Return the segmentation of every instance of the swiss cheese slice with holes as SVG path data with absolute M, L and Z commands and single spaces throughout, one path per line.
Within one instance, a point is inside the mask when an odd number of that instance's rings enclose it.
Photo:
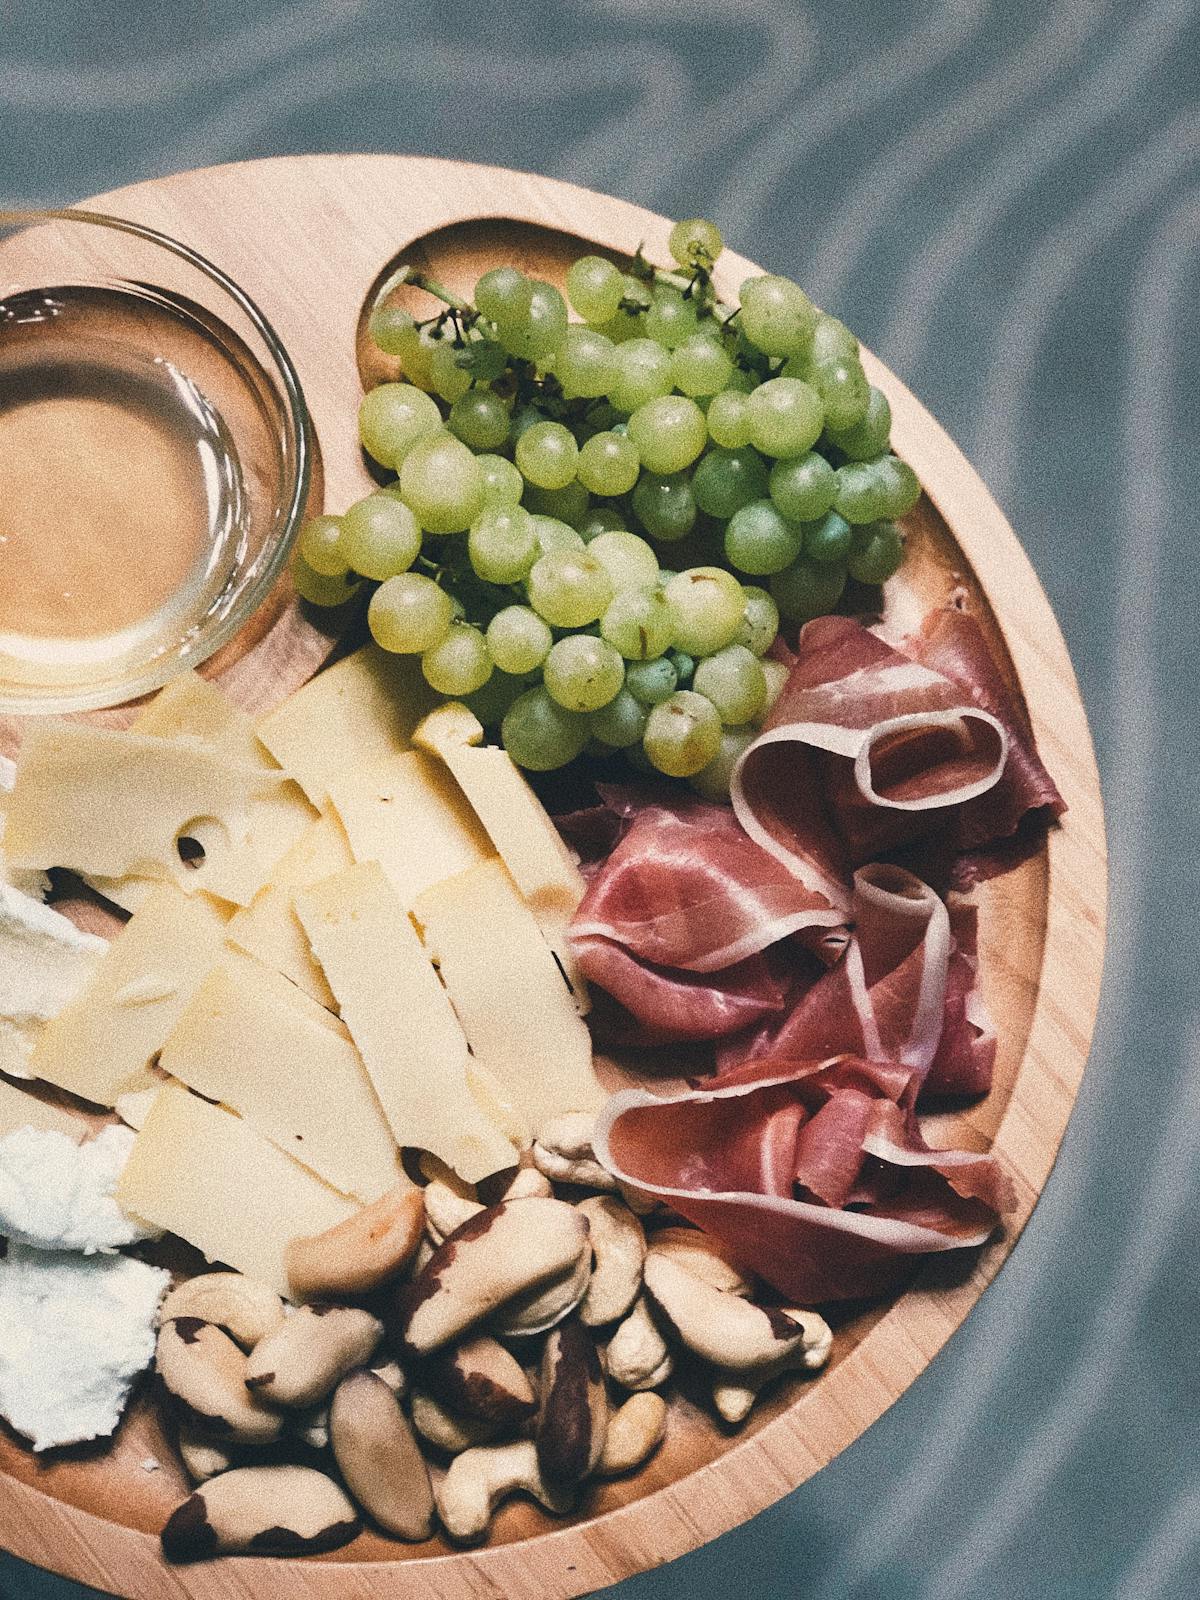
M 358 1052 L 343 1024 L 287 980 L 249 957 L 228 949 L 198 986 L 161 1050 L 161 1069 L 209 1099 L 228 1105 L 259 1133 L 337 1189 L 367 1203 L 403 1179 L 397 1145 Z
M 170 885 L 161 885 L 108 945 L 87 985 L 72 1003 L 46 1024 L 33 1049 L 29 1065 L 32 1074 L 92 1102 L 111 1108 L 123 1093 L 150 1087 L 155 1080 L 149 1068 L 203 977 L 222 951 L 227 913 L 205 895 L 186 896 Z
M 335 1190 L 256 1132 L 249 1124 L 225 1108 L 208 1103 L 176 1084 L 162 1088 L 139 1132 L 116 1189 L 117 1202 L 141 1220 L 180 1236 L 210 1260 L 271 1284 L 282 1295 L 290 1294 L 284 1263 L 284 1251 L 292 1236 L 318 1234 L 343 1222 L 360 1208 L 353 1199 Z
M 470 1183 L 517 1163 L 517 1150 L 481 1109 L 470 1088 L 468 1041 L 402 903 L 377 862 L 355 865 L 296 895 L 296 909 L 340 1007 L 340 1011 L 371 1078 L 397 1143 L 433 1152 Z
M 530 1134 L 561 1112 L 596 1109 L 604 1097 L 593 1067 L 590 1037 L 530 909 L 501 861 L 492 859 L 436 884 L 420 896 L 412 911 L 427 949 L 436 962 L 475 1058 L 526 1117 Z
M 582 874 L 542 804 L 511 757 L 501 748 L 483 745 L 483 728 L 467 706 L 451 701 L 432 711 L 413 732 L 413 744 L 436 755 L 453 775 L 509 871 L 555 955 L 581 1012 L 588 1010 L 587 989 L 568 942 L 567 930 L 586 888 Z
M 406 909 L 431 885 L 491 858 L 495 854 L 482 826 L 447 767 L 425 751 L 402 752 L 370 769 L 349 771 L 330 780 L 330 800 L 347 833 L 355 862 L 378 861 Z
M 257 723 L 257 734 L 276 760 L 297 780 L 312 803 L 323 811 L 328 803 L 331 782 L 339 773 L 366 768 L 409 748 L 412 729 L 439 700 L 422 675 L 419 658 L 386 653 L 372 643 L 322 671 Z

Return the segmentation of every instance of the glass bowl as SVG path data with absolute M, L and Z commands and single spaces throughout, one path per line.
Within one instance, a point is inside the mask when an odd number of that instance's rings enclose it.
M 312 452 L 311 428 L 297 371 L 270 323 L 245 291 L 205 257 L 161 232 L 118 217 L 77 210 L 0 213 L 0 714 L 62 713 L 107 707 L 139 697 L 213 654 L 246 624 L 280 578 L 308 499 Z

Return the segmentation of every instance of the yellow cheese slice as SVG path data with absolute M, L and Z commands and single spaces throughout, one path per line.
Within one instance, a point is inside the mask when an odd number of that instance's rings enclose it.
M 92 1102 L 111 1107 L 123 1093 L 148 1087 L 155 1081 L 149 1067 L 223 945 L 227 913 L 204 895 L 186 896 L 164 884 L 145 902 L 111 942 L 90 982 L 77 999 L 47 1023 L 34 1048 L 29 1069 L 37 1076 Z
M 414 731 L 413 744 L 439 757 L 453 775 L 515 881 L 559 963 L 581 1013 L 588 1009 L 587 989 L 569 945 L 566 932 L 587 887 L 581 872 L 542 804 L 508 753 L 499 747 L 482 746 L 483 728 L 468 707 L 451 701 L 431 712 Z
M 333 1009 L 337 1003 L 320 965 L 311 952 L 307 936 L 295 911 L 295 893 L 351 865 L 352 858 L 346 835 L 338 819 L 333 815 L 316 818 L 277 864 L 268 883 L 259 892 L 249 906 L 236 911 L 228 926 L 228 942 L 284 975 L 322 1005 Z
M 253 803 L 280 787 L 284 774 L 230 760 L 192 741 L 176 741 L 85 724 L 46 722 L 27 733 L 6 818 L 5 852 L 16 866 L 64 867 L 112 878 L 130 875 L 171 881 L 189 893 L 201 889 L 242 904 L 248 902 L 274 865 L 253 838 Z M 184 837 L 200 840 L 204 860 L 185 865 L 177 842 Z
M 277 761 L 299 782 L 312 804 L 325 810 L 332 778 L 340 772 L 370 766 L 409 747 L 412 730 L 439 698 L 423 678 L 418 657 L 392 655 L 370 644 L 324 670 L 258 723 L 258 735 Z
M 407 910 L 425 889 L 493 856 L 488 837 L 446 766 L 424 752 L 410 751 L 395 755 L 367 771 L 351 771 L 330 781 L 330 799 L 344 826 L 356 861 L 378 861 Z
M 89 1125 L 83 1118 L 58 1106 L 42 1100 L 0 1077 L 0 1136 L 30 1126 L 42 1130 L 59 1131 L 78 1142 L 89 1132 Z
M 120 1204 L 138 1218 L 182 1237 L 208 1258 L 272 1285 L 281 1294 L 289 1293 L 283 1254 L 291 1237 L 323 1232 L 352 1216 L 359 1207 L 271 1144 L 232 1112 L 204 1101 L 175 1084 L 163 1087 L 136 1139 L 115 1193 Z
M 425 943 L 436 962 L 476 1059 L 524 1114 L 531 1134 L 560 1113 L 596 1108 L 604 1097 L 593 1069 L 590 1037 L 532 914 L 503 864 L 493 859 L 437 884 L 421 895 L 413 910 Z
M 403 1178 L 397 1145 L 349 1033 L 338 1020 L 280 975 L 238 952 L 227 950 L 198 988 L 161 1050 L 161 1069 L 199 1093 L 232 1108 L 263 1136 L 341 1191 L 368 1203 Z
M 480 1108 L 470 1089 L 468 1042 L 403 905 L 377 862 L 354 865 L 296 896 L 296 909 L 376 1090 L 398 1144 L 431 1151 L 470 1183 L 517 1163 L 517 1150 Z

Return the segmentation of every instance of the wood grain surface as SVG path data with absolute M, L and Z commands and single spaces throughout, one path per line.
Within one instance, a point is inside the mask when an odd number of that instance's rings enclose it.
M 572 1519 L 552 1520 L 531 1504 L 513 1503 L 497 1514 L 488 1546 L 461 1552 L 438 1540 L 410 1548 L 367 1533 L 345 1550 L 305 1560 L 231 1558 L 177 1569 L 162 1564 L 156 1532 L 187 1486 L 152 1406 L 139 1400 L 111 1447 L 64 1452 L 41 1462 L 9 1435 L 0 1438 L 0 1542 L 25 1559 L 130 1599 L 267 1600 L 494 1597 L 498 1600 L 565 1600 L 671 1559 L 742 1522 L 797 1486 L 855 1440 L 910 1385 L 963 1320 L 1011 1251 L 1049 1175 L 1086 1063 L 1098 1001 L 1105 927 L 1105 841 L 1099 786 L 1085 714 L 1060 631 L 1038 580 L 1001 511 L 956 446 L 903 386 L 864 351 L 866 370 L 892 402 L 894 447 L 918 472 L 927 493 L 907 523 L 910 555 L 888 603 L 898 624 L 965 586 L 1028 709 L 1040 749 L 1070 808 L 1039 854 L 979 891 L 982 984 L 1000 1029 L 1000 1050 L 993 1093 L 970 1110 L 931 1120 L 930 1141 L 993 1149 L 1014 1181 L 1019 1202 L 1002 1235 L 979 1253 L 933 1260 L 894 1302 L 839 1310 L 833 1361 L 820 1377 L 780 1388 L 737 1434 L 717 1427 L 699 1392 L 681 1384 L 665 1447 L 631 1479 L 600 1485 Z M 651 258 L 665 262 L 668 222 L 631 205 L 543 178 L 435 160 L 384 156 L 321 156 L 277 159 L 187 173 L 98 197 L 88 204 L 161 227 L 209 255 L 255 296 L 297 363 L 318 433 L 328 508 L 337 511 L 370 488 L 354 425 L 361 380 L 355 352 L 364 305 L 394 259 L 411 257 L 462 289 L 496 259 L 512 259 L 559 279 L 581 240 L 627 254 L 643 241 Z M 249 651 L 222 679 L 233 696 L 252 709 L 273 696 L 270 656 Z M 752 264 L 727 254 L 716 273 L 718 289 L 731 299 Z

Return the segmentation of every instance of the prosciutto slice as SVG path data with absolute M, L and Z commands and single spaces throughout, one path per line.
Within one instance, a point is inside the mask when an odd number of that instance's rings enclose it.
M 801 1305 L 888 1293 L 910 1272 L 917 1256 L 983 1244 L 1012 1203 L 1011 1187 L 992 1156 L 928 1148 L 910 1106 L 912 1073 L 897 1065 L 842 1055 L 828 1060 L 751 1062 L 713 1087 L 661 1098 L 637 1089 L 613 1095 L 598 1119 L 594 1145 L 599 1158 L 616 1178 L 663 1198 L 697 1225 L 725 1241 L 739 1258 L 782 1295 Z

